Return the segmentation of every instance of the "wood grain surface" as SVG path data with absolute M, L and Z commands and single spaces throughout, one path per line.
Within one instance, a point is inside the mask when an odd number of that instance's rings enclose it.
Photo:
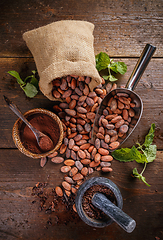
M 163 40 L 163 0 L 114 0 L 82 0 L 78 1 L 72 0 L 22 0 L 0 0 L 0 7 L 0 239 L 5 240 L 27 239 L 32 240 L 106 240 L 159 240 L 163 239 L 163 106 Z M 22 78 L 28 76 L 36 67 L 33 57 L 22 38 L 22 34 L 27 31 L 60 20 L 67 19 L 89 21 L 95 25 L 94 34 L 94 49 L 96 54 L 102 51 L 107 52 L 112 59 L 124 61 L 128 68 L 126 74 L 118 77 L 118 86 L 125 86 L 146 43 L 150 43 L 156 46 L 157 50 L 137 86 L 135 92 L 141 97 L 144 107 L 142 118 L 136 129 L 128 140 L 124 143 L 123 147 L 131 147 L 138 140 L 142 143 L 152 123 L 156 123 L 156 129 L 154 141 L 158 149 L 156 158 L 153 163 L 149 163 L 144 175 L 151 188 L 132 176 L 132 170 L 135 166 L 140 173 L 143 166 L 134 162 L 128 163 L 121 163 L 115 160 L 112 162 L 113 173 L 106 173 L 96 172 L 89 176 L 103 176 L 112 180 L 119 188 L 123 197 L 123 210 L 135 220 L 137 225 L 134 231 L 129 234 L 125 232 L 115 223 L 107 227 L 99 229 L 90 227 L 83 222 L 76 213 L 69 209 L 61 201 L 56 204 L 54 213 L 44 210 L 40 211 L 40 198 L 32 195 L 33 187 L 38 183 L 48 183 L 44 192 L 49 193 L 46 203 L 46 210 L 53 199 L 53 189 L 63 181 L 63 175 L 60 171 L 61 164 L 55 164 L 50 161 L 41 169 L 39 159 L 35 160 L 24 155 L 16 148 L 12 139 L 12 128 L 17 118 L 4 102 L 3 95 L 5 95 L 15 102 L 23 113 L 34 108 L 44 108 L 49 110 L 53 109 L 54 102 L 49 101 L 40 91 L 34 99 L 27 98 L 15 79 L 8 74 L 8 70 L 15 70 L 19 72 Z

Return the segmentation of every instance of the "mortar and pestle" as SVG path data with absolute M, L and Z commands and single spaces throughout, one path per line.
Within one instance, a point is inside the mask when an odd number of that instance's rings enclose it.
M 115 222 L 127 232 L 130 233 L 134 230 L 136 226 L 136 222 L 129 216 L 124 212 L 122 210 L 123 203 L 123 199 L 120 191 L 116 184 L 115 184 L 110 180 L 106 178 L 102 177 L 93 177 L 82 184 L 79 189 L 75 200 L 75 204 L 78 214 L 83 221 L 87 224 L 93 227 L 96 227 L 101 228 L 110 225 L 113 221 Z M 107 216 L 103 219 L 96 219 L 92 217 L 90 217 L 84 209 L 84 205 L 83 203 L 85 196 L 89 195 L 90 197 L 90 192 L 87 192 L 96 186 L 96 187 L 99 186 L 109 190 L 116 200 L 113 202 L 109 200 L 108 196 L 100 191 L 94 192 L 93 193 L 92 198 L 91 196 L 90 208 L 94 209 L 94 211 L 98 211 L 101 210 L 103 214 Z

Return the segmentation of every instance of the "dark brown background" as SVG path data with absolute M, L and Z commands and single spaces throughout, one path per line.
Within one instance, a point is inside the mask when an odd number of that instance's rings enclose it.
M 84 239 L 95 240 L 126 240 L 163 239 L 163 124 L 163 82 L 162 78 L 163 72 L 163 0 L 97 0 L 82 0 L 78 1 L 72 0 L 16 0 L 1 0 L 0 5 L 0 100 L 0 239 L 10 240 L 21 239 L 35 239 L 80 240 Z M 47 99 L 40 93 L 33 99 L 28 99 L 20 88 L 15 79 L 6 72 L 12 70 L 18 71 L 22 77 L 26 77 L 36 67 L 32 56 L 22 38 L 24 32 L 52 22 L 65 19 L 86 20 L 95 24 L 94 37 L 95 54 L 104 51 L 116 60 L 123 60 L 128 66 L 127 72 L 118 82 L 118 86 L 126 83 L 146 43 L 151 43 L 157 47 L 155 54 L 135 90 L 141 97 L 144 104 L 143 116 L 135 131 L 123 146 L 130 147 L 138 140 L 143 141 L 152 123 L 156 123 L 156 136 L 154 141 L 158 148 L 157 156 L 154 162 L 149 164 L 144 174 L 151 187 L 148 187 L 137 179 L 131 179 L 132 169 L 137 166 L 140 172 L 142 167 L 135 163 L 125 163 L 113 162 L 113 173 L 103 175 L 109 178 L 117 184 L 120 189 L 124 199 L 124 205 L 123 210 L 136 220 L 137 228 L 130 234 L 126 233 L 115 223 L 103 229 L 97 229 L 87 226 L 77 217 L 69 222 L 63 221 L 57 224 L 55 223 L 56 213 L 51 214 L 52 227 L 46 225 L 50 215 L 38 211 L 39 202 L 32 204 L 35 198 L 31 196 L 32 187 L 38 182 L 48 182 L 50 189 L 61 183 L 63 176 L 60 172 L 60 166 L 49 162 L 42 169 L 39 165 L 39 160 L 30 159 L 19 152 L 14 145 L 12 138 L 12 127 L 17 118 L 9 109 L 4 102 L 3 95 L 7 96 L 17 104 L 22 112 L 38 107 L 52 110 L 53 103 Z M 58 211 L 62 214 L 64 211 L 61 207 Z M 101 176 L 101 172 L 94 174 Z

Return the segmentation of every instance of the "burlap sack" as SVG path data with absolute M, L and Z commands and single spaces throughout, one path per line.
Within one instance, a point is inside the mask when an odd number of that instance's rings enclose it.
M 40 89 L 45 96 L 51 100 L 56 100 L 52 95 L 52 80 L 59 77 L 63 77 L 68 75 L 87 76 L 91 77 L 93 79 L 89 85 L 91 91 L 98 85 L 101 83 L 101 79 L 95 67 L 95 59 L 93 43 L 94 43 L 94 39 L 93 35 L 94 25 L 91 23 L 84 21 L 66 20 L 55 22 L 39 28 L 23 33 L 23 39 L 25 40 L 28 47 L 33 55 L 40 78 L 39 85 Z

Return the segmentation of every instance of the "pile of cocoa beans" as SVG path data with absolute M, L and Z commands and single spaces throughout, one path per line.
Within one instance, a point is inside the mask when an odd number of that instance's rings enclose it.
M 119 147 L 120 144 L 126 136 L 126 132 L 127 133 L 129 129 L 129 125 L 134 117 L 135 117 L 135 112 L 133 108 L 135 107 L 135 103 L 133 103 L 131 98 L 130 98 L 128 94 L 124 93 L 117 93 L 116 95 L 110 98 L 106 108 L 103 110 L 103 114 L 101 116 L 99 120 L 98 132 L 96 135 L 95 145 L 97 150 L 101 143 L 101 145 L 105 148 L 109 147 L 107 148 L 110 150 L 114 150 Z
M 65 193 L 68 197 L 72 194 L 76 194 L 77 190 L 87 176 L 95 171 L 112 172 L 111 163 L 113 157 L 109 153 L 109 147 L 112 149 L 116 149 L 119 143 L 119 139 L 124 137 L 128 129 L 128 123 L 130 122 L 131 114 L 127 106 L 128 105 L 132 106 L 131 99 L 125 96 L 116 96 L 110 100 L 99 121 L 99 130 L 96 137 L 95 146 L 91 142 L 91 134 L 96 113 L 101 102 L 108 92 L 118 87 L 114 84 L 108 83 L 104 90 L 103 87 L 104 81 L 102 78 L 102 83 L 91 92 L 89 88 L 89 83 L 92 81 L 90 77 L 67 76 L 65 77 L 53 80 L 53 88 L 52 93 L 55 98 L 63 101 L 58 104 L 54 105 L 53 108 L 62 121 L 64 130 L 64 139 L 60 149 L 49 156 L 52 162 L 57 163 L 64 163 L 61 168 L 61 172 L 65 174 L 64 179 L 61 185 L 56 187 L 55 190 L 58 196 L 63 196 Z

